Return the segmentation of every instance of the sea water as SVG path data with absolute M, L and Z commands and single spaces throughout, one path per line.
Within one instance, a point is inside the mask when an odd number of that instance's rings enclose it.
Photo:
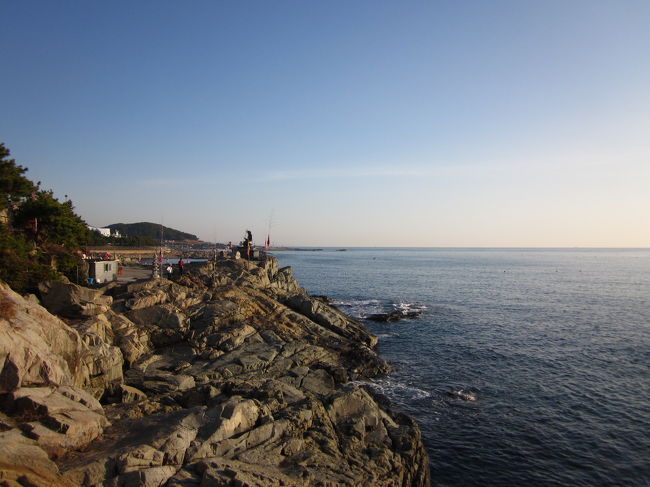
M 582 249 L 405 249 L 325 249 L 319 252 L 275 252 L 282 265 L 291 265 L 297 278 L 310 294 L 330 296 L 338 307 L 360 320 L 378 337 L 380 354 L 391 362 L 395 372 L 372 382 L 372 386 L 389 397 L 396 408 L 418 419 L 430 458 L 434 486 L 635 486 L 650 485 L 650 250 Z M 400 309 L 422 311 L 419 317 L 391 323 L 377 323 L 364 320 L 369 314 Z

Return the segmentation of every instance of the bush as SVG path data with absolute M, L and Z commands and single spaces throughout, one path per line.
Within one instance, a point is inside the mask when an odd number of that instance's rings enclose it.
M 20 293 L 35 292 L 39 283 L 45 280 L 61 279 L 61 275 L 49 264 L 49 256 L 29 242 L 20 234 L 8 232 L 5 225 L 0 225 L 0 278 L 8 284 L 11 288 Z

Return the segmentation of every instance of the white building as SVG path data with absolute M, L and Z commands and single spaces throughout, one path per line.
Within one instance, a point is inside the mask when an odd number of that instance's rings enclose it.
M 118 261 L 114 260 L 92 260 L 87 262 L 89 266 L 88 273 L 92 283 L 104 283 L 116 280 L 117 279 L 118 265 Z
M 111 230 L 110 228 L 96 227 L 95 227 L 88 225 L 88 228 L 101 234 L 102 236 L 109 237 L 114 236 L 112 237 L 120 238 L 121 236 L 119 232 L 115 230 Z

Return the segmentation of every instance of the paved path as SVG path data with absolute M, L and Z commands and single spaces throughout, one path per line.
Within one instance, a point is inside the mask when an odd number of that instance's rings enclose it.
M 149 279 L 152 275 L 152 271 L 151 267 L 137 266 L 122 266 L 123 270 L 122 274 L 117 277 L 117 282 L 127 282 L 144 279 Z

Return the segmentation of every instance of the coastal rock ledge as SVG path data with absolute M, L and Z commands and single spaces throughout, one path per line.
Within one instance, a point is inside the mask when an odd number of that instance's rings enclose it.
M 389 372 L 389 365 L 375 353 L 377 340 L 363 326 L 321 300 L 310 296 L 296 282 L 290 268 L 280 268 L 276 259 L 269 257 L 260 262 L 225 260 L 215 263 L 195 264 L 175 282 L 162 279 L 118 285 L 114 282 L 96 291 L 62 283 L 42 285 L 40 296 L 21 297 L 0 281 L 0 486 L 109 486 L 113 487 L 248 486 L 430 486 L 428 459 L 417 424 L 409 416 L 392 411 L 387 400 L 363 385 L 364 379 Z

